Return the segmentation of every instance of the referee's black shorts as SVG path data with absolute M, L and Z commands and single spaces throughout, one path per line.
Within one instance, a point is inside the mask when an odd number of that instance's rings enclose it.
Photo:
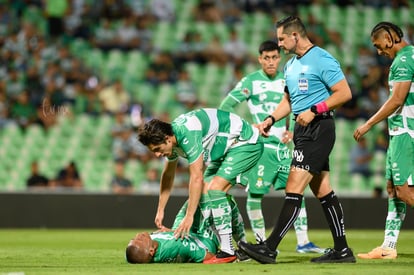
M 305 127 L 296 123 L 294 129 L 294 134 L 293 139 L 295 146 L 293 153 L 292 165 L 292 169 L 300 169 L 309 171 L 310 173 L 319 175 L 323 171 L 329 171 L 329 157 L 334 145 L 336 136 L 335 133 L 335 123 L 332 117 L 317 117 L 307 126 Z

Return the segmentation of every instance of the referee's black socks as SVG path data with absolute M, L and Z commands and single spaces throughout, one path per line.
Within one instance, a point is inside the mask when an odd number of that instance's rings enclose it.
M 334 243 L 334 248 L 336 251 L 340 251 L 348 246 L 345 235 L 344 218 L 343 210 L 341 205 L 337 197 L 333 191 L 327 195 L 319 199 L 321 203 L 323 209 L 328 223 L 333 237 Z
M 300 212 L 303 195 L 299 194 L 291 193 L 286 193 L 285 200 L 278 219 L 271 234 L 266 241 L 268 247 L 273 251 L 275 251 L 280 242 L 284 236 L 290 228 L 294 223 Z

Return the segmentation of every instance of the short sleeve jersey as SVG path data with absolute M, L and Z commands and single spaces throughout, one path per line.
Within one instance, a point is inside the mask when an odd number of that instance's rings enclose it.
M 172 122 L 172 128 L 178 144 L 169 160 L 177 159 L 180 156 L 186 158 L 190 164 L 197 160 L 202 154 L 204 162 L 218 161 L 223 158 L 230 148 L 242 145 L 248 143 L 256 143 L 259 137 L 258 129 L 249 124 L 248 122 L 237 115 L 226 111 L 210 108 L 203 108 L 181 115 Z
M 330 88 L 341 80 L 345 78 L 338 61 L 330 54 L 325 50 L 314 45 L 307 53 L 300 57 L 295 56 L 286 63 L 284 70 L 284 74 L 290 97 L 292 111 L 294 114 L 298 114 L 308 109 L 313 105 L 325 100 L 330 96 L 331 92 Z
M 233 89 L 229 93 L 228 95 L 238 102 L 247 101 L 248 107 L 254 123 L 260 123 L 271 113 L 275 110 L 282 99 L 284 95 L 285 82 L 282 72 L 278 72 L 275 77 L 271 78 L 265 74 L 263 70 L 259 70 L 249 74 L 240 80 Z M 266 142 L 275 142 L 279 143 L 282 137 L 283 132 L 286 130 L 286 119 L 282 119 L 277 122 L 271 128 L 269 133 L 270 135 L 268 139 L 265 139 Z
M 176 239 L 174 236 L 174 232 L 166 232 L 152 233 L 151 236 L 152 239 L 157 241 L 159 245 L 154 257 L 153 261 L 157 263 L 187 263 L 191 262 L 198 263 L 203 261 L 210 246 L 211 247 L 218 247 L 218 241 L 215 237 L 215 239 L 206 238 L 192 233 L 191 232 L 188 238 L 181 239 L 181 238 Z M 211 253 L 215 253 L 214 249 Z
M 409 81 L 411 82 L 411 86 L 404 104 L 388 117 L 389 135 L 397 135 L 407 133 L 414 138 L 414 64 L 414 46 L 410 45 L 400 50 L 397 54 L 391 65 L 389 75 L 389 79 L 390 97 L 392 94 L 395 83 Z

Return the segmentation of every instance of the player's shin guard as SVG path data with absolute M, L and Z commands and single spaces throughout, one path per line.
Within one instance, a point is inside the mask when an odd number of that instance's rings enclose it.
M 232 243 L 232 231 L 231 218 L 232 220 L 231 212 L 231 208 L 226 196 L 225 192 L 217 190 L 209 190 L 208 193 L 210 198 L 211 206 L 211 211 L 216 229 L 220 237 L 221 243 L 221 250 L 231 255 L 234 255 L 234 249 Z
M 261 205 L 263 196 L 262 195 L 258 195 L 250 194 L 249 192 L 248 197 L 246 203 L 246 208 L 252 230 L 255 236 L 257 242 L 264 241 L 266 240 L 265 231 L 265 224 Z
M 305 203 L 305 198 L 303 198 L 299 214 L 294 224 L 295 234 L 296 232 L 297 241 L 298 245 L 303 245 L 309 243 L 308 233 L 307 214 Z
M 397 198 L 388 198 L 388 212 L 386 220 L 385 230 L 384 237 L 384 241 L 382 245 L 383 248 L 389 248 L 396 249 L 396 247 L 400 230 L 401 227 L 406 215 L 406 204 L 402 201 Z
M 231 208 L 232 224 L 232 232 L 233 238 L 236 242 L 237 243 L 240 241 L 246 242 L 246 236 L 244 223 L 243 218 L 240 212 L 236 202 L 233 196 L 229 194 L 227 194 L 227 198 L 229 202 Z

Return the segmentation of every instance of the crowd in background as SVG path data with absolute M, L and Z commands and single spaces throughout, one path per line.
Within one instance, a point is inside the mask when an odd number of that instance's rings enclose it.
M 175 22 L 177 15 L 173 0 L 53 0 L 13 1 L 2 0 L 0 6 L 0 129 L 12 125 L 17 125 L 23 130 L 34 123 L 40 125 L 46 130 L 58 123 L 57 117 L 45 114 L 45 108 L 65 108 L 69 115 L 87 114 L 93 116 L 111 115 L 115 121 L 110 135 L 113 139 L 112 152 L 115 170 L 112 184 L 114 192 L 131 192 L 132 181 L 123 179 L 123 165 L 131 158 L 148 164 L 148 184 L 157 182 L 159 162 L 137 141 L 134 130 L 144 120 L 152 116 L 152 107 L 135 101 L 120 78 L 106 79 L 91 68 L 70 48 L 71 42 L 80 38 L 93 48 L 97 48 L 107 53 L 114 49 L 125 52 L 136 50 L 153 57 L 144 71 L 142 82 L 155 87 L 163 83 L 175 84 L 177 88 L 176 98 L 186 111 L 205 104 L 197 98 L 196 88 L 185 66 L 189 62 L 205 65 L 212 63 L 222 66 L 232 64 L 234 68 L 234 79 L 229 79 L 228 88 L 239 79 L 245 66 L 256 63 L 256 57 L 248 51 L 247 42 L 240 38 L 235 27 L 242 18 L 242 14 L 260 12 L 272 16 L 276 9 L 294 13 L 298 5 L 306 5 L 335 2 L 339 5 L 371 5 L 375 7 L 400 7 L 409 5 L 408 1 L 345 1 L 318 1 L 304 0 L 288 1 L 252 0 L 229 1 L 202 0 L 196 1 L 192 13 L 193 20 L 210 23 L 225 22 L 228 27 L 229 39 L 223 42 L 217 35 L 209 41 L 204 41 L 198 32 L 187 31 L 181 42 L 171 51 L 161 51 L 153 42 L 153 28 L 159 22 Z M 348 120 L 365 119 L 373 114 L 388 98 L 387 73 L 389 61 L 376 55 L 375 51 L 368 43 L 358 46 L 357 64 L 347 64 L 344 69 L 353 92 L 353 99 L 338 110 L 337 116 Z M 317 45 L 324 46 L 331 43 L 340 47 L 345 38 L 311 15 L 306 20 L 310 37 Z M 402 26 L 409 42 L 414 42 L 414 25 Z M 384 149 L 386 137 L 379 137 L 375 145 L 380 150 Z M 64 167 L 53 180 L 51 185 L 58 185 Z M 74 186 L 82 186 L 81 178 Z

